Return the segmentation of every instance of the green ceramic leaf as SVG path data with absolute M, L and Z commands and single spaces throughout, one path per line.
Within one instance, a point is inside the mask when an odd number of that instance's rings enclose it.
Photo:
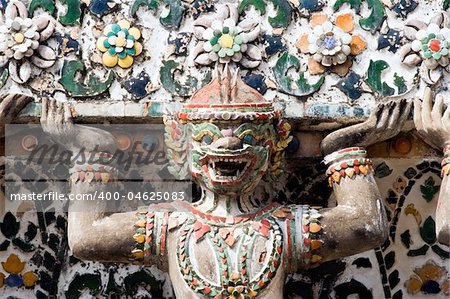
M 64 25 L 73 25 L 77 23 L 81 15 L 80 1 L 78 0 L 61 0 L 61 3 L 67 5 L 66 12 L 67 13 L 63 16 L 59 16 L 59 21 Z
M 66 292 L 65 291 L 66 298 L 80 298 L 81 294 L 84 289 L 89 289 L 91 295 L 97 295 L 100 291 L 102 287 L 101 274 L 93 274 L 87 273 L 85 274 L 77 274 L 70 283 Z
M 65 60 L 61 73 L 63 75 L 59 81 L 64 87 L 69 94 L 74 97 L 89 97 L 96 96 L 103 93 L 109 88 L 112 83 L 114 79 L 114 75 L 112 71 L 108 72 L 106 80 L 102 81 L 92 73 L 90 73 L 86 76 L 87 78 L 83 82 L 79 82 L 75 80 L 76 73 L 84 71 L 85 67 L 81 61 L 75 60 Z
M 362 28 L 368 31 L 371 31 L 373 35 L 381 26 L 386 17 L 385 10 L 384 12 L 384 7 L 380 0 L 366 0 L 369 8 L 373 9 L 372 10 L 371 14 L 367 18 L 363 19 L 360 19 L 359 23 Z
M 436 244 L 431 247 L 433 251 L 437 254 L 443 259 L 449 259 L 450 257 L 450 252 L 443 249 L 438 245 Z
M 241 1 L 238 7 L 238 11 L 240 15 L 248 6 L 254 6 L 256 10 L 258 10 L 262 16 L 263 14 L 264 16 L 266 9 L 266 5 L 264 0 L 245 0 Z
M 413 250 L 409 250 L 407 254 L 407 256 L 416 256 L 425 255 L 429 248 L 429 246 L 425 244 L 423 246 L 418 249 Z
M 365 81 L 371 88 L 375 92 L 382 96 L 390 96 L 394 94 L 395 90 L 386 83 L 381 81 L 381 77 L 382 73 L 385 69 L 389 68 L 389 64 L 382 60 L 375 61 L 371 60 L 369 66 L 367 73 L 367 77 Z
M 35 247 L 31 244 L 25 242 L 21 239 L 20 238 L 16 238 L 12 240 L 12 244 L 13 244 L 20 249 L 25 252 L 31 252 L 35 250 Z
M 29 242 L 33 240 L 35 237 L 37 233 L 37 226 L 34 224 L 30 222 L 28 225 L 27 231 L 26 231 L 24 235 L 25 237 L 25 242 Z
M 180 71 L 179 67 L 179 63 L 173 60 L 166 61 L 162 61 L 163 65 L 160 70 L 160 80 L 164 88 L 173 95 L 178 96 L 188 96 L 192 94 L 196 90 L 198 81 L 195 77 L 188 76 L 184 85 L 181 85 L 175 78 L 175 74 Z
M 140 285 L 144 284 L 150 286 L 151 291 L 154 298 L 163 298 L 162 282 L 157 280 L 150 272 L 145 270 L 142 270 L 131 274 L 125 277 L 124 282 L 126 294 L 130 296 L 137 294 L 135 294 Z
M 1 243 L 0 244 L 0 251 L 5 251 L 9 246 L 11 242 L 8 240 L 6 240 Z
M 420 234 L 423 240 L 430 245 L 433 244 L 436 240 L 435 221 L 433 219 L 430 215 L 425 221 L 423 225 L 420 229 Z
M 131 8 L 131 15 L 134 17 L 141 6 L 145 6 L 149 9 L 156 11 L 158 7 L 159 3 L 159 1 L 157 0 L 136 0 L 133 4 Z
M 300 67 L 300 63 L 297 57 L 290 55 L 285 51 L 277 62 L 273 69 L 275 79 L 278 84 L 280 91 L 291 95 L 298 96 L 305 96 L 310 94 L 316 91 L 320 88 L 324 81 L 324 77 L 322 75 L 317 81 L 317 82 L 311 85 L 308 82 L 305 78 L 303 72 L 298 73 L 299 77 L 294 83 L 291 79 L 287 74 L 289 69 L 294 68 L 297 72 Z M 295 87 L 292 86 L 295 84 Z
M 384 162 L 382 162 L 382 163 L 376 166 L 375 171 L 375 176 L 379 178 L 383 178 L 389 176 L 392 172 L 393 170 Z
M 357 13 L 359 13 L 362 0 L 337 0 L 333 6 L 333 8 L 335 11 L 341 7 L 344 3 L 349 3 L 350 7 L 355 9 Z
M 9 238 L 8 239 L 12 238 L 17 234 L 20 227 L 20 222 L 16 221 L 16 218 L 11 212 L 7 212 L 4 217 L 2 223 L 0 223 L 0 229 L 5 238 Z
M 420 186 L 420 190 L 422 194 L 422 197 L 428 202 L 430 202 L 439 191 L 440 187 L 440 185 L 437 185 L 436 187 L 433 177 L 430 176 L 424 183 L 425 184 Z
M 400 76 L 396 73 L 394 75 L 394 84 L 397 88 L 398 90 L 398 94 L 402 94 L 406 92 L 407 90 L 407 86 L 406 88 L 404 77 Z
M 443 3 L 443 8 L 444 10 L 448 9 L 450 4 L 450 0 L 444 0 Z
M 55 5 L 53 0 L 32 0 L 29 5 L 28 10 L 30 15 L 33 15 L 34 11 L 38 8 L 40 7 L 48 11 L 50 13 L 48 14 L 53 14 L 55 10 Z
M 7 80 L 9 77 L 9 72 L 8 68 L 4 68 L 0 76 L 0 88 L 1 88 L 5 85 Z
M 169 7 L 169 14 L 165 17 L 160 17 L 160 23 L 165 27 L 171 29 L 175 29 L 179 27 L 181 23 L 185 9 L 181 2 L 181 0 L 163 0 L 162 3 Z
M 290 1 L 284 0 L 270 0 L 274 6 L 277 12 L 275 17 L 269 17 L 269 21 L 270 25 L 274 28 L 288 28 L 286 27 L 290 24 L 292 17 L 292 7 L 289 2 Z
M 117 296 L 123 294 L 123 292 L 120 287 L 116 282 L 114 277 L 115 271 L 112 270 L 114 269 L 110 269 L 109 273 L 108 282 L 105 291 L 104 290 L 103 294 L 109 296 L 109 298 L 114 298 L 113 294 L 114 295 Z
M 411 237 L 410 232 L 411 231 L 407 230 L 400 235 L 402 244 L 407 248 L 409 249 L 411 244 Z

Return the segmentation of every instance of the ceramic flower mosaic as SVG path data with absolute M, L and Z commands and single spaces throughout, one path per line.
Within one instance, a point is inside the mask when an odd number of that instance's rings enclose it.
M 447 13 L 441 13 L 434 16 L 432 22 L 428 24 L 418 20 L 412 20 L 407 23 L 405 33 L 410 42 L 403 47 L 400 54 L 403 61 L 408 66 L 413 67 L 421 64 L 422 71 L 421 76 L 426 83 L 433 85 L 439 80 L 442 75 L 442 69 L 446 70 L 450 63 L 449 51 L 450 43 L 450 29 L 448 26 L 448 17 Z
M 351 55 L 355 56 L 361 54 L 366 47 L 366 43 L 360 36 L 351 34 L 355 26 L 352 14 L 337 15 L 335 25 L 330 21 L 326 15 L 317 14 L 312 16 L 311 22 L 312 32 L 304 35 L 297 41 L 297 46 L 302 53 L 310 54 L 312 59 L 309 59 L 309 70 L 311 74 L 319 74 L 324 72 L 327 68 L 339 66 L 333 70 L 342 75 L 346 74 L 351 66 L 351 61 L 349 57 Z
M 15 254 L 11 254 L 6 261 L 1 263 L 4 271 L 6 271 L 9 275 L 7 276 L 0 272 L 0 288 L 5 285 L 12 288 L 17 287 L 25 286 L 26 287 L 33 287 L 38 280 L 38 276 L 33 272 L 29 271 L 22 273 L 26 263 L 21 261 L 19 257 Z
M 103 53 L 102 60 L 104 65 L 111 68 L 117 65 L 123 69 L 130 68 L 133 64 L 135 57 L 141 54 L 142 50 L 142 45 L 137 41 L 141 38 L 141 33 L 139 29 L 135 27 L 131 27 L 131 23 L 126 20 L 120 20 L 118 23 L 106 26 L 103 32 L 103 36 L 98 39 L 97 44 L 97 48 Z
M 301 0 L 252 1 L 170 0 L 159 1 L 147 0 L 12 0 L 0 2 L 0 92 L 13 90 L 35 95 L 58 96 L 85 105 L 97 117 L 123 115 L 125 111 L 130 119 L 136 117 L 160 118 L 163 109 L 178 105 L 207 83 L 212 68 L 219 63 L 241 68 L 241 78 L 267 98 L 285 108 L 287 117 L 316 120 L 326 118 L 338 120 L 363 118 L 381 98 L 401 95 L 405 98 L 418 96 L 423 85 L 433 85 L 436 90 L 446 89 L 449 83 L 449 51 L 448 14 L 450 1 L 386 0 Z M 389 238 L 381 248 L 342 260 L 337 260 L 312 270 L 315 275 L 296 275 L 285 280 L 286 297 L 387 298 L 449 298 L 449 248 L 437 243 L 434 214 L 440 183 L 440 163 L 433 160 L 384 159 L 373 164 L 390 222 Z M 8 214 L 0 219 L 0 297 L 81 298 L 88 293 L 94 298 L 144 296 L 156 298 L 173 298 L 172 286 L 166 274 L 155 267 L 121 266 L 79 261 L 69 253 L 67 242 L 67 213 L 45 212 L 31 217 Z M 301 173 L 286 173 L 277 196 L 282 201 L 326 206 L 330 190 L 324 187 L 323 165 L 304 163 Z M 238 281 L 230 281 L 227 291 L 230 298 L 258 298 L 259 293 Z M 184 131 L 173 123 L 166 132 L 181 147 Z M 173 153 L 167 158 L 183 162 L 187 157 Z M 181 177 L 191 174 L 187 168 L 178 168 Z M 30 184 L 24 181 L 20 187 L 32 192 Z M 286 138 L 275 147 L 287 147 Z M 34 171 L 40 176 L 39 170 L 28 167 L 23 171 Z M 30 105 L 30 109 L 39 113 L 39 106 Z M 281 163 L 281 157 L 275 157 L 274 163 Z M 134 169 L 140 175 L 145 175 L 142 169 Z M 236 247 L 241 242 L 238 236 L 234 242 Z M 125 110 L 116 109 L 116 105 L 125 106 Z M 83 112 L 74 110 L 83 119 Z
M 238 63 L 247 68 L 256 68 L 262 61 L 261 52 L 256 46 L 252 44 L 258 37 L 261 29 L 259 24 L 255 21 L 246 20 L 245 22 L 238 22 L 238 12 L 236 6 L 228 5 L 224 5 L 221 11 L 217 13 L 218 18 L 202 17 L 194 22 L 194 32 L 197 38 L 200 41 L 196 49 L 196 55 L 195 62 L 201 65 L 208 65 L 214 62 L 227 63 L 231 61 Z
M 53 34 L 55 27 L 54 20 L 50 16 L 45 14 L 39 17 L 29 18 L 27 9 L 23 3 L 19 1 L 11 1 L 7 7 L 0 28 L 0 66 L 4 66 L 9 63 L 9 71 L 12 78 L 15 82 L 23 84 L 29 80 L 31 76 L 32 68 L 31 62 L 35 66 L 41 69 L 45 69 L 50 67 L 55 63 L 56 57 L 55 51 L 44 43 Z

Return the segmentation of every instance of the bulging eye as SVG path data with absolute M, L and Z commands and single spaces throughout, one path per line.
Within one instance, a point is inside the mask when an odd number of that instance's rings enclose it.
M 243 136 L 242 141 L 247 144 L 253 145 L 255 144 L 255 140 L 254 136 L 250 134 L 247 134 Z
M 201 142 L 204 145 L 210 145 L 213 141 L 213 139 L 210 135 L 206 134 L 202 137 Z

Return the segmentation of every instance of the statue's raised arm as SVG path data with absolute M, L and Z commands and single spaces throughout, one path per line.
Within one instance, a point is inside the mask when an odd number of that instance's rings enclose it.
M 392 138 L 400 132 L 411 111 L 412 103 L 404 100 L 394 102 L 389 102 L 378 105 L 367 120 L 360 124 L 341 129 L 330 134 L 322 141 L 322 149 L 325 155 L 324 161 L 328 167 L 326 174 L 333 189 L 337 204 L 335 208 L 322 210 L 323 247 L 321 252 L 325 261 L 362 252 L 382 244 L 387 236 L 387 224 L 382 197 L 375 181 L 371 161 L 367 155 L 364 147 Z
M 437 238 L 438 242 L 450 246 L 450 181 L 448 176 L 450 172 L 450 107 L 445 108 L 444 103 L 443 95 L 437 95 L 434 104 L 432 92 L 430 88 L 426 88 L 422 102 L 418 99 L 415 100 L 414 107 L 414 120 L 417 131 L 424 141 L 433 147 L 439 150 L 443 150 L 444 156 L 442 163 L 442 174 L 443 178 L 440 190 L 436 214 L 436 222 Z
M 115 191 L 118 172 L 111 155 L 117 150 L 116 139 L 109 132 L 93 127 L 78 125 L 73 123 L 69 105 L 44 99 L 42 105 L 41 123 L 43 129 L 52 139 L 83 159 L 78 159 L 71 170 L 71 193 L 75 195 L 80 194 L 92 194 L 96 192 L 111 192 Z M 142 213 L 131 212 L 121 213 L 111 213 L 106 207 L 107 203 L 100 200 L 93 201 L 74 201 L 70 203 L 68 218 L 68 236 L 69 246 L 74 256 L 86 260 L 109 262 L 131 262 L 142 261 L 140 251 L 136 247 L 138 243 L 136 232 L 140 229 L 145 229 L 142 219 Z M 154 259 L 149 258 L 145 261 L 151 263 L 155 262 L 159 267 L 164 268 L 163 259 L 159 257 Z M 94 173 L 89 171 L 90 168 L 98 170 Z

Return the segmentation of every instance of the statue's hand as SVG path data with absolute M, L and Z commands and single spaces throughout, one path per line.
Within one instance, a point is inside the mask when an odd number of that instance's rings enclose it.
M 73 152 L 81 150 L 86 151 L 104 151 L 113 152 L 116 148 L 116 141 L 113 135 L 106 131 L 93 127 L 78 125 L 73 124 L 72 117 L 69 105 L 66 103 L 62 103 L 52 100 L 43 99 L 42 103 L 41 124 L 44 132 L 49 135 L 56 142 Z
M 400 132 L 410 113 L 413 102 L 403 99 L 399 101 L 395 101 L 379 104 L 366 121 L 362 123 L 341 129 L 327 135 L 321 143 L 322 152 L 326 155 L 343 148 L 355 146 L 365 147 L 391 138 L 395 136 Z
M 28 96 L 17 94 L 5 94 L 0 96 L 0 137 L 4 136 L 4 131 L 5 125 L 11 122 L 20 112 L 24 107 L 34 99 Z
M 433 98 L 431 89 L 427 87 L 424 94 L 423 102 L 421 103 L 419 99 L 415 99 L 414 108 L 414 122 L 418 133 L 423 139 L 426 142 L 431 146 L 440 150 L 442 150 L 445 145 L 450 145 L 450 106 L 444 110 L 444 103 L 442 95 L 437 95 L 433 105 Z

